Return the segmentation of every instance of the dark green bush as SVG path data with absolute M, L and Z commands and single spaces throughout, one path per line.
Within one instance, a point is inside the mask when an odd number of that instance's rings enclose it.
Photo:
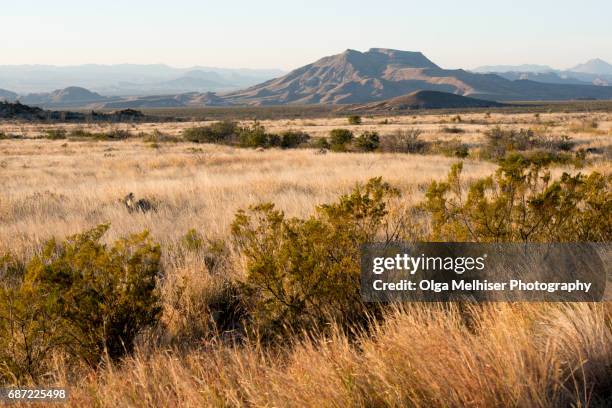
M 233 239 L 246 259 L 247 269 L 245 292 L 251 300 L 253 317 L 261 329 L 275 331 L 282 328 L 301 328 L 314 324 L 322 324 L 333 321 L 347 323 L 364 319 L 364 308 L 359 295 L 360 244 L 372 241 L 382 235 L 382 231 L 387 222 L 387 208 L 389 200 L 398 195 L 397 191 L 378 178 L 370 180 L 365 186 L 359 186 L 350 194 L 342 196 L 335 204 L 318 206 L 316 214 L 307 219 L 287 218 L 270 203 L 252 207 L 248 212 L 240 211 L 232 225 Z
M 313 146 L 313 147 L 321 149 L 329 149 L 331 146 L 327 139 L 328 138 L 323 137 L 322 138 L 318 138 L 314 141 Z
M 310 139 L 310 137 L 307 133 L 300 131 L 294 131 L 288 130 L 290 131 L 285 131 L 280 134 L 281 141 L 280 142 L 280 147 L 285 148 L 296 148 L 303 144 L 307 143 Z
M 345 151 L 347 144 L 352 142 L 354 135 L 350 130 L 346 129 L 334 129 L 330 131 L 330 143 L 332 150 L 337 151 Z
M 380 138 L 377 132 L 370 131 L 366 131 L 356 138 L 354 142 L 356 148 L 362 151 L 369 152 L 375 151 L 379 148 L 380 144 Z
M 45 244 L 43 251 L 29 262 L 21 279 L 17 284 L 2 288 L 0 295 L 0 369 L 4 377 L 34 379 L 43 372 L 53 353 L 60 352 L 93 366 L 97 365 L 105 354 L 114 360 L 132 351 L 135 337 L 145 328 L 156 323 L 161 311 L 156 279 L 161 275 L 160 248 L 151 242 L 146 232 L 118 240 L 110 248 L 99 241 L 108 228 L 105 224 L 84 233 L 73 236 L 62 242 L 51 240 Z
M 457 134 L 463 133 L 466 131 L 463 129 L 455 126 L 449 127 L 445 126 L 441 128 L 441 131 L 444 133 Z
M 225 121 L 221 122 L 217 122 L 207 126 L 197 127 L 185 129 L 182 134 L 184 139 L 196 143 L 234 144 L 237 140 L 238 125 L 234 122 Z
M 350 125 L 360 125 L 362 124 L 362 120 L 361 116 L 357 115 L 352 115 L 347 118 Z

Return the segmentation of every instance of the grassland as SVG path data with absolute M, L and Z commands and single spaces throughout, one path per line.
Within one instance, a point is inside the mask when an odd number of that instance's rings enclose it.
M 257 150 L 177 141 L 149 141 L 146 137 L 155 131 L 177 139 L 184 130 L 207 121 L 144 124 L 87 125 L 0 123 L 0 132 L 20 138 L 0 140 L 0 253 L 11 252 L 24 262 L 40 251 L 42 243 L 52 237 L 62 238 L 110 221 L 107 241 L 146 229 L 161 246 L 165 277 L 161 284 L 163 312 L 160 325 L 139 338 L 136 352 L 120 362 L 105 362 L 96 368 L 67 366 L 59 354 L 42 383 L 70 387 L 70 406 L 137 407 L 176 406 L 432 407 L 512 407 L 606 406 L 612 402 L 604 397 L 612 385 L 612 310 L 609 304 L 574 304 L 406 305 L 388 309 L 371 329 L 348 333 L 340 327 L 285 338 L 281 347 L 265 345 L 255 334 L 238 340 L 230 333 L 215 332 L 211 306 L 227 281 L 241 281 L 245 273 L 242 256 L 233 248 L 226 254 L 227 262 L 219 271 L 206 267 L 207 250 L 186 251 L 183 236 L 193 228 L 207 240 L 229 242 L 230 226 L 237 211 L 262 202 L 272 202 L 290 216 L 308 217 L 318 204 L 331 202 L 372 177 L 379 176 L 400 190 L 403 209 L 421 202 L 430 181 L 443 179 L 456 158 L 437 155 L 386 153 L 325 153 L 310 148 Z M 605 110 L 596 112 L 569 111 L 568 105 L 553 112 L 459 112 L 364 118 L 363 124 L 349 126 L 345 117 L 312 112 L 309 118 L 266 119 L 257 114 L 268 131 L 301 130 L 317 139 L 335 128 L 380 132 L 381 137 L 403 129 L 420 129 L 423 141 L 458 139 L 476 149 L 485 143 L 484 134 L 491 127 L 536 129 L 550 135 L 570 135 L 578 148 L 591 149 L 586 165 L 578 170 L 568 165 L 553 166 L 552 172 L 612 173 L 610 150 L 612 143 L 612 114 Z M 49 140 L 42 138 L 50 128 L 83 129 L 94 132 L 125 128 L 135 137 L 123 141 Z M 492 174 L 497 167 L 491 160 L 465 159 L 465 182 Z M 157 211 L 129 213 L 119 200 L 131 192 L 156 204 Z M 443 130 L 446 125 L 461 128 L 464 132 L 452 135 Z M 244 119 L 252 112 L 238 112 L 236 119 Z M 202 117 L 218 117 L 207 111 Z

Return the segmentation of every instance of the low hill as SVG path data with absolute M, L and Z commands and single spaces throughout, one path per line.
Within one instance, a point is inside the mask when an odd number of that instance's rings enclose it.
M 473 98 L 444 92 L 434 91 L 418 91 L 402 96 L 383 101 L 354 106 L 349 110 L 362 111 L 393 112 L 406 110 L 425 109 L 442 109 L 465 108 L 483 108 L 508 106 L 508 105 L 497 102 Z
M 44 107 L 79 107 L 94 103 L 100 102 L 108 100 L 108 98 L 96 93 L 80 87 L 69 87 L 62 89 L 47 93 L 41 93 L 29 94 L 21 98 L 20 101 L 25 104 Z
M 76 123 L 101 121 L 102 122 L 132 122 L 157 121 L 160 119 L 150 116 L 146 116 L 142 112 L 130 109 L 122 110 L 110 113 L 101 113 L 92 111 L 88 113 L 65 111 L 52 111 L 26 105 L 20 103 L 0 102 L 0 120 L 6 120 L 30 122 L 72 122 Z

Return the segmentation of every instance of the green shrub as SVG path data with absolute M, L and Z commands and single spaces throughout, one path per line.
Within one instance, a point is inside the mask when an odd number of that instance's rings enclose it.
M 350 125 L 360 125 L 362 124 L 362 120 L 361 116 L 357 115 L 352 115 L 347 118 Z
M 322 138 L 318 138 L 314 141 L 313 146 L 313 147 L 321 149 L 329 149 L 331 146 L 327 139 L 328 138 L 323 137 Z
M 380 145 L 380 138 L 378 132 L 368 131 L 363 133 L 355 139 L 355 147 L 361 151 L 370 152 L 374 151 L 378 149 Z
M 204 246 L 204 239 L 202 235 L 198 231 L 194 229 L 190 229 L 181 239 L 181 243 L 183 247 L 190 251 L 196 251 L 200 249 Z
M 348 323 L 364 319 L 364 307 L 360 299 L 359 286 L 360 266 L 360 244 L 372 241 L 381 235 L 387 220 L 387 207 L 390 199 L 398 195 L 397 191 L 378 178 L 370 180 L 365 186 L 359 186 L 350 194 L 342 196 L 335 204 L 318 206 L 315 214 L 308 219 L 288 218 L 271 204 L 263 204 L 238 213 L 232 225 L 232 237 L 246 260 L 247 271 L 244 289 L 253 307 L 253 316 L 260 328 L 274 332 L 282 328 L 299 329 L 314 324 L 323 324 L 331 322 Z
M 352 141 L 354 136 L 350 130 L 346 129 L 334 129 L 330 131 L 330 143 L 332 150 L 337 151 L 346 151 L 346 145 Z
M 285 148 L 296 148 L 303 144 L 307 143 L 310 139 L 310 137 L 307 133 L 299 131 L 294 131 L 288 130 L 290 131 L 285 131 L 280 134 L 281 141 L 280 142 L 280 147 Z
M 161 271 L 159 246 L 152 243 L 146 232 L 118 240 L 110 247 L 100 242 L 101 237 L 108 230 L 108 225 L 101 225 L 87 232 L 70 237 L 62 242 L 51 240 L 45 244 L 42 253 L 27 264 L 22 279 L 15 285 L 2 288 L 0 295 L 0 367 L 5 378 L 35 378 L 43 372 L 53 353 L 60 352 L 95 367 L 105 354 L 114 360 L 132 351 L 135 337 L 145 328 L 156 323 L 161 311 L 157 283 Z
M 604 176 L 595 172 L 588 176 L 578 174 L 574 176 L 564 173 L 558 180 L 552 180 L 551 173 L 545 168 L 551 163 L 548 158 L 529 159 L 514 153 L 500 162 L 500 166 L 495 175 L 471 182 L 466 193 L 461 177 L 462 163 L 453 166 L 446 182 L 433 182 L 428 189 L 423 207 L 431 214 L 433 239 L 452 241 L 503 242 L 578 242 L 610 241 L 612 237 L 612 192 L 610 188 L 611 176 Z
M 182 135 L 185 140 L 196 143 L 234 144 L 237 140 L 238 125 L 234 122 L 225 121 L 221 122 L 217 122 L 207 126 L 189 128 L 182 131 Z
M 267 133 L 264 126 L 257 121 L 255 123 L 251 126 L 247 126 L 239 128 L 238 132 L 240 147 L 246 147 L 255 148 L 259 147 L 264 148 L 279 146 L 282 139 L 277 135 Z

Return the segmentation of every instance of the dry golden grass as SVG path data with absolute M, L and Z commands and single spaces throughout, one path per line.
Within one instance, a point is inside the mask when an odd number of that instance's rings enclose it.
M 26 135 L 26 140 L 0 140 L 0 253 L 9 250 L 25 260 L 38 250 L 43 241 L 53 236 L 64 237 L 109 221 L 111 225 L 108 241 L 147 228 L 162 246 L 166 277 L 163 283 L 164 329 L 155 345 L 143 340 L 138 353 L 117 365 L 108 364 L 98 370 L 68 371 L 59 360 L 49 382 L 71 387 L 70 406 L 189 407 L 216 406 L 297 407 L 433 407 L 517 407 L 596 406 L 589 396 L 603 393 L 590 384 L 612 385 L 612 325 L 609 305 L 487 305 L 461 309 L 457 306 L 411 305 L 389 312 L 389 317 L 372 332 L 351 339 L 338 331 L 328 338 L 290 339 L 284 348 L 264 348 L 255 338 L 236 346 L 208 334 L 207 299 L 214 297 L 226 276 L 213 275 L 204 265 L 202 253 L 184 255 L 180 249 L 180 238 L 193 227 L 209 239 L 226 239 L 236 210 L 269 200 L 290 215 L 307 216 L 317 204 L 331 201 L 358 183 L 379 175 L 402 191 L 404 205 L 421 202 L 427 183 L 445 177 L 455 159 L 438 156 L 338 153 L 319 154 L 309 149 L 260 151 L 184 143 L 161 143 L 155 148 L 139 139 L 118 142 L 56 141 L 32 139 L 51 126 L 3 123 L 0 132 Z M 385 118 L 365 118 L 362 126 L 351 126 L 355 130 L 379 130 L 382 134 L 411 127 L 423 129 L 425 139 L 459 138 L 467 143 L 480 144 L 484 130 L 497 124 L 510 127 L 542 127 L 548 134 L 570 134 L 583 147 L 610 147 L 612 116 L 601 112 L 587 117 L 598 122 L 597 131 L 570 132 L 571 123 L 584 123 L 585 114 L 490 114 L 462 114 L 462 123 L 450 123 L 451 115 L 388 117 L 389 124 L 379 124 Z M 335 127 L 349 127 L 345 118 L 262 122 L 270 130 L 301 129 L 315 136 L 322 136 Z M 118 200 L 130 192 L 157 203 L 158 212 L 130 213 Z M 124 125 L 134 134 L 156 130 L 175 135 L 195 123 L 170 123 L 162 124 Z M 467 160 L 464 169 L 466 180 L 491 174 L 496 167 L 490 162 Z M 610 162 L 601 160 L 581 171 L 611 172 Z M 462 127 L 467 132 L 457 135 L 446 135 L 439 130 L 445 125 Z M 227 275 L 240 277 L 242 269 L 223 270 Z M 88 126 L 93 130 L 109 130 L 104 126 Z M 554 173 L 571 169 L 556 167 Z
M 183 352 L 168 350 L 141 351 L 119 366 L 102 369 L 79 380 L 71 395 L 71 406 L 131 407 L 186 406 L 240 407 L 244 406 L 265 407 L 530 407 L 591 406 L 590 396 L 603 391 L 589 389 L 589 383 L 611 385 L 609 376 L 612 365 L 612 330 L 603 305 L 550 306 L 538 304 L 528 305 L 489 305 L 463 310 L 450 306 L 415 304 L 392 312 L 371 336 L 363 335 L 353 342 L 340 333 L 326 338 L 296 341 L 283 350 L 265 351 L 254 341 L 237 347 L 202 345 L 199 349 Z

